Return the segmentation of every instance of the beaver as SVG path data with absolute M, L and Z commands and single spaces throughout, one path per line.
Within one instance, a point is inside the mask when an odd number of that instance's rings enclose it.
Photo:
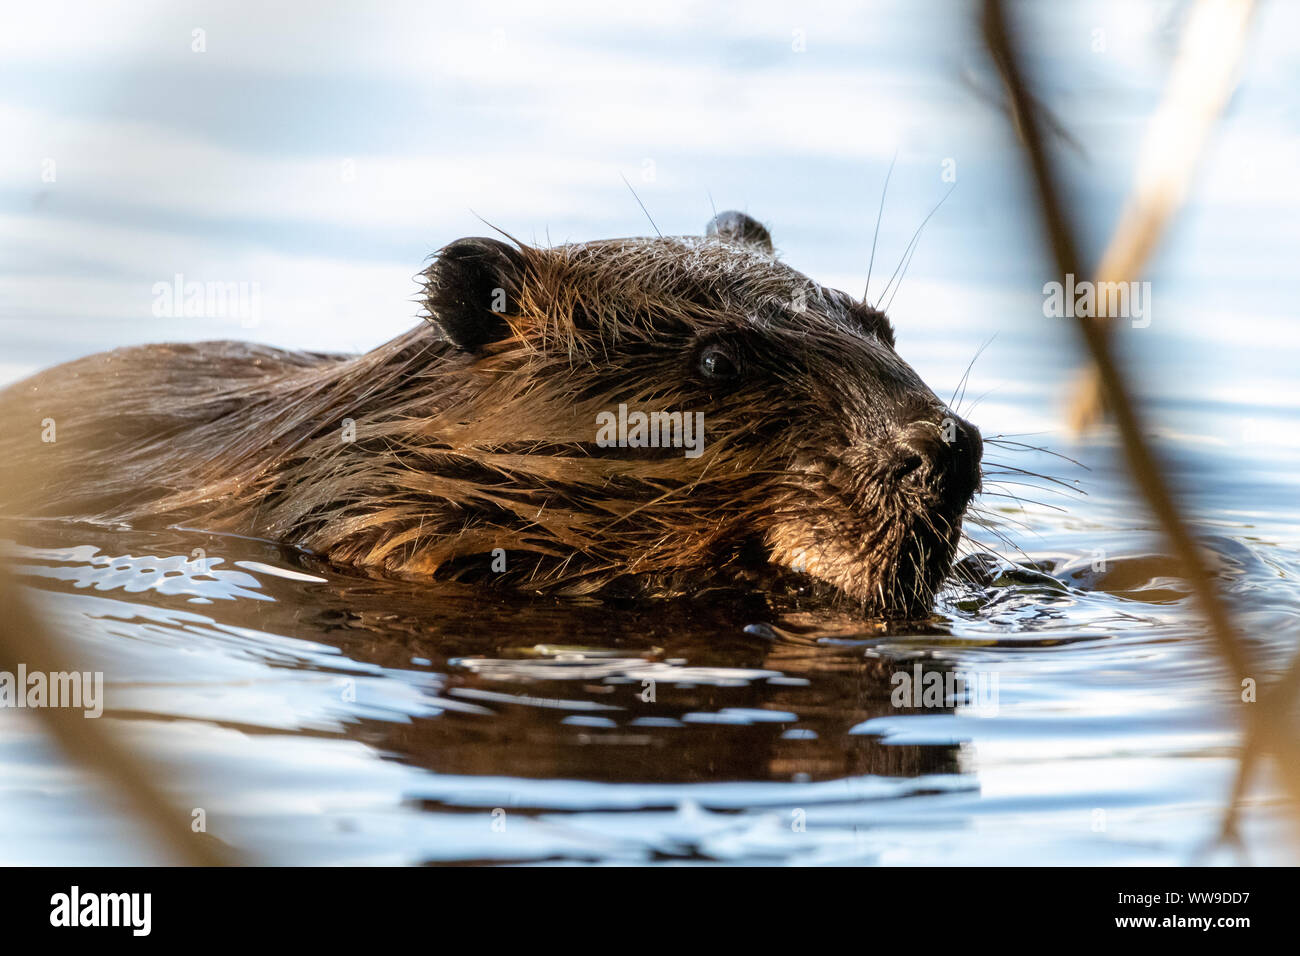
M 923 617 L 952 565 L 964 513 L 981 483 L 981 434 L 938 399 L 896 352 L 893 326 L 881 311 L 843 292 L 822 286 L 777 259 L 768 229 L 746 214 L 716 215 L 703 236 L 625 238 L 535 248 L 511 238 L 464 237 L 439 250 L 420 277 L 425 322 L 366 354 L 348 356 L 227 342 L 126 347 L 57 366 L 0 392 L 5 425 L 0 449 L 0 506 L 9 515 L 70 517 L 142 527 L 177 524 L 278 540 L 337 563 L 395 575 L 492 581 L 541 593 L 670 595 L 695 592 L 769 571 L 822 583 L 878 618 Z M 34 465 L 38 481 L 18 479 L 16 467 Z

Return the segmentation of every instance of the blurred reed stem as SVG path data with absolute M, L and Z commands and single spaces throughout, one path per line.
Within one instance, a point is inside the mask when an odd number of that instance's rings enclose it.
M 235 854 L 208 834 L 192 832 L 189 815 L 172 804 L 155 784 L 146 765 L 101 723 L 72 708 L 47 706 L 31 708 L 30 713 L 43 722 L 50 735 L 77 767 L 95 772 L 125 799 L 128 808 L 155 835 L 160 846 L 174 862 L 204 866 L 239 864 Z M 25 664 L 28 672 L 57 673 L 82 669 L 71 667 L 61 641 L 38 619 L 5 569 L 0 569 L 0 606 L 4 612 L 0 619 L 0 670 L 16 673 L 19 663 Z
M 1104 404 L 1114 419 L 1129 472 L 1160 527 L 1191 588 L 1225 666 L 1237 679 L 1253 678 L 1262 689 L 1264 681 L 1216 585 L 1202 551 L 1182 515 L 1166 475 L 1144 436 L 1148 434 L 1138 405 L 1125 376 L 1116 363 L 1110 341 L 1110 324 L 1075 314 L 1074 321 L 1091 362 Z M 1042 126 L 1024 79 L 1017 43 L 1007 23 L 1001 0 L 984 0 L 982 24 L 983 39 L 1004 83 L 1013 118 L 1037 194 L 1037 204 L 1059 277 L 1091 275 L 1082 261 L 1075 238 L 1074 220 L 1064 202 L 1056 167 L 1045 146 Z M 1271 750 L 1278 758 L 1279 771 L 1294 800 L 1300 801 L 1300 749 L 1286 732 L 1286 708 L 1277 706 L 1279 697 L 1285 704 L 1290 685 L 1280 682 L 1262 691 L 1258 703 L 1249 706 L 1244 747 L 1233 800 L 1227 811 L 1225 833 L 1234 816 L 1259 748 Z M 1147 233 L 1132 247 L 1139 252 L 1153 247 L 1174 209 L 1164 208 L 1159 222 L 1143 221 Z M 1144 257 L 1135 256 L 1130 265 L 1136 268 Z

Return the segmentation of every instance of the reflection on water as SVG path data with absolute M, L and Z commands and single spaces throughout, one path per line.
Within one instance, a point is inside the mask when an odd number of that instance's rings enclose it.
M 1081 504 L 1068 513 L 1017 511 L 1033 525 L 1015 562 L 980 549 L 966 558 L 931 624 L 881 628 L 794 594 L 610 605 L 347 575 L 269 543 L 190 532 L 141 533 L 43 521 L 7 527 L 6 556 L 54 625 L 74 640 L 81 666 L 106 671 L 107 715 L 154 760 L 181 805 L 204 810 L 209 833 L 258 859 L 305 863 L 498 861 L 901 863 L 1166 863 L 1192 860 L 1214 833 L 1235 766 L 1237 683 L 1220 674 L 1209 646 L 1184 624 L 1186 589 L 1142 536 L 1089 532 L 1085 551 L 1075 527 L 1091 513 Z M 0 715 L 1 843 L 5 863 L 149 860 L 139 833 L 50 752 L 34 722 Z M 1237 537 L 1210 537 L 1225 587 L 1243 601 L 1243 622 L 1275 670 L 1285 663 L 1278 625 L 1293 629 L 1299 601 L 1293 552 Z M 1286 853 L 1282 804 L 1263 786 L 1246 810 L 1247 859 L 1265 861 Z
M 1189 622 L 1188 594 L 1120 478 L 1105 434 L 1070 452 L 1090 470 L 1015 447 L 988 449 L 987 522 L 928 626 L 879 628 L 795 595 L 743 595 L 647 605 L 570 602 L 352 576 L 266 543 L 186 531 L 147 534 L 57 522 L 0 527 L 9 562 L 85 667 L 106 671 L 108 717 L 151 758 L 178 803 L 205 812 L 208 832 L 260 860 L 309 863 L 539 862 L 1174 863 L 1190 861 L 1216 830 L 1235 768 L 1242 690 Z M 710 3 L 584 10 L 525 4 L 369 8 L 349 19 L 199 2 L 214 52 L 197 57 L 185 41 L 194 23 L 84 4 L 70 32 L 66 9 L 31 4 L 2 37 L 0 128 L 17 147 L 0 172 L 0 218 L 13 238 L 3 259 L 6 384 L 49 364 L 132 342 L 246 338 L 293 348 L 366 350 L 413 324 L 411 272 L 437 246 L 496 227 L 537 243 L 646 233 L 641 201 L 666 234 L 698 230 L 716 208 L 741 207 L 769 223 L 785 262 L 854 294 L 909 262 L 891 310 L 901 354 L 940 395 L 955 394 L 974 355 L 968 400 L 956 408 L 989 435 L 1051 445 L 1074 354 L 1042 311 L 1042 238 L 1023 217 L 1023 168 L 1002 116 L 970 88 L 997 84 L 950 3 L 920 13 L 912 0 L 860 10 L 761 4 L 742 17 Z M 1191 197 L 1151 269 L 1155 314 L 1149 328 L 1115 332 L 1241 623 L 1271 678 L 1300 634 L 1300 456 L 1295 369 L 1300 364 L 1295 97 L 1297 7 L 1265 4 L 1241 84 Z M 1169 65 L 1162 4 L 1030 4 L 1039 86 L 1083 149 L 1063 152 L 1094 254 L 1119 211 L 1141 132 Z M 155 859 L 132 819 L 53 752 L 29 714 L 0 710 L 0 863 L 134 862 Z M 266 313 L 249 327 L 227 315 L 159 319 L 149 290 L 174 276 L 260 284 Z M 1244 813 L 1245 860 L 1289 858 L 1281 804 L 1262 778 Z M 898 676 L 943 682 L 938 706 L 893 706 Z M 959 182 L 910 260 L 910 237 L 950 184 L 939 177 L 954 162 Z M 997 684 L 995 710 L 947 687 L 960 674 Z M 71 174 L 36 180 L 45 156 Z M 887 207 L 878 191 L 895 159 Z

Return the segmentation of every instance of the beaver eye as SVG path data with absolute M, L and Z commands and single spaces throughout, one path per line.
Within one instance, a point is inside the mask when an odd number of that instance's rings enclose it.
M 724 348 L 717 346 L 711 346 L 705 348 L 700 355 L 698 363 L 701 372 L 705 378 L 716 382 L 731 381 L 740 375 L 739 363 L 734 356 Z

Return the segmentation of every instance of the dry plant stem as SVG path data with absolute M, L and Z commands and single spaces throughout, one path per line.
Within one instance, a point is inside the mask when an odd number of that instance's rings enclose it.
M 188 815 L 172 805 L 152 782 L 145 766 L 95 719 L 89 719 L 76 709 L 41 706 L 30 711 L 41 720 L 57 743 L 78 766 L 95 771 L 127 799 L 128 804 L 142 822 L 152 830 L 173 861 L 191 865 L 211 866 L 238 863 L 234 856 L 209 837 L 192 832 Z M 56 639 L 38 619 L 7 574 L 0 572 L 0 607 L 5 610 L 0 622 L 0 670 L 15 672 L 20 661 L 32 672 L 54 673 L 72 671 Z
M 1137 408 L 1111 350 L 1107 328 L 1083 316 L 1075 316 L 1075 323 L 1096 366 L 1107 402 L 1112 407 L 1129 469 L 1166 535 L 1211 626 L 1222 653 L 1233 674 L 1252 677 L 1250 662 L 1211 578 L 1201 552 L 1182 519 L 1162 471 L 1143 436 L 1145 432 Z M 986 42 L 1007 86 L 1009 97 L 1024 135 L 1022 141 L 1038 192 L 1039 202 L 1059 275 L 1084 275 L 1070 220 L 1064 209 L 1055 171 L 1043 145 L 1035 114 L 1029 109 L 1022 79 L 998 0 L 986 0 L 984 24 Z
M 1135 280 L 1153 252 L 1169 221 L 1184 201 L 1208 138 L 1234 90 L 1254 6 L 1252 0 L 1199 0 L 1192 8 L 1161 103 L 1147 125 L 1132 187 L 1110 241 L 1099 262 L 1094 279 L 1099 284 Z M 1074 389 L 1068 413 L 1073 428 L 1081 430 L 1099 421 L 1103 411 L 1100 379 L 1090 366 Z M 1099 315 L 1094 321 L 1104 325 L 1115 317 Z
M 1245 745 L 1234 782 L 1228 811 L 1222 823 L 1219 838 L 1220 843 L 1234 839 L 1237 829 L 1237 811 L 1245 795 L 1258 756 L 1262 749 L 1273 749 L 1279 753 L 1290 752 L 1292 763 L 1288 777 L 1295 789 L 1294 742 L 1288 736 L 1290 701 L 1290 690 L 1300 679 L 1300 654 L 1296 654 L 1285 674 L 1270 686 L 1252 710 L 1253 718 L 1247 731 Z
M 1129 471 L 1164 533 L 1208 623 L 1211 634 L 1230 673 L 1238 678 L 1259 677 L 1212 579 L 1202 553 L 1181 516 L 1161 467 L 1147 444 L 1140 414 L 1111 350 L 1107 326 L 1078 315 L 1074 319 L 1095 367 L 1104 398 L 1113 413 Z M 1038 194 L 1039 205 L 1059 275 L 1085 275 L 1074 238 L 1071 220 L 1063 204 L 1055 170 L 1043 144 L 1043 137 L 1025 89 L 1019 63 L 999 0 L 984 0 L 983 31 L 987 47 L 1004 80 Z M 1266 724 L 1265 712 L 1256 710 L 1249 721 L 1260 740 L 1271 742 L 1278 752 L 1291 756 L 1295 743 Z M 1300 793 L 1300 766 L 1295 759 L 1280 760 L 1283 775 L 1294 794 Z

